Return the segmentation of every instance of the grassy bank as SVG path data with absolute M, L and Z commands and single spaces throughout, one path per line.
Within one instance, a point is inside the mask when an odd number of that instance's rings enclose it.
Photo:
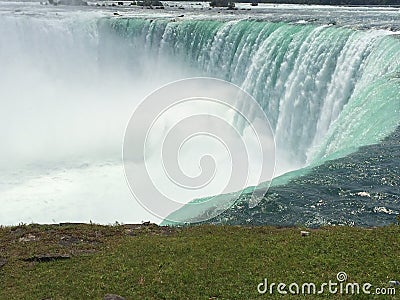
M 106 293 L 118 294 L 128 299 L 261 299 L 282 298 L 278 293 L 259 295 L 256 287 L 265 277 L 270 282 L 298 283 L 311 282 L 318 284 L 331 280 L 336 281 L 337 272 L 347 272 L 348 282 L 371 283 L 370 291 L 374 292 L 376 287 L 389 287 L 388 281 L 400 279 L 400 225 L 371 229 L 340 227 L 334 227 L 311 230 L 309 236 L 301 236 L 299 228 L 203 226 L 170 229 L 153 225 L 126 225 L 110 226 L 65 224 L 61 225 L 35 225 L 0 228 L 0 299 L 102 299 Z M 400 290 L 397 286 L 397 296 L 357 295 L 353 299 L 399 299 Z M 329 295 L 327 289 L 319 298 L 345 299 L 351 297 L 343 295 Z M 315 299 L 316 295 L 290 297 L 296 299 L 302 298 Z

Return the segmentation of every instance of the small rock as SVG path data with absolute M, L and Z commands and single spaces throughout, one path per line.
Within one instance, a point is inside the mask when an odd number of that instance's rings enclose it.
M 125 229 L 125 233 L 130 236 L 135 236 L 136 234 L 133 229 Z
M 25 236 L 19 238 L 19 242 L 29 242 L 37 240 L 36 238 L 37 237 L 31 234 L 29 234 Z
M 7 262 L 8 261 L 4 258 L 1 258 L 0 256 L 0 270 Z
M 112 294 L 106 294 L 104 298 L 102 299 L 105 300 L 124 300 L 126 299 L 118 295 Z
M 301 231 L 301 236 L 309 236 L 310 234 L 310 232 L 306 231 Z
M 371 197 L 369 193 L 367 192 L 359 192 L 356 194 L 362 197 Z
M 62 236 L 59 242 L 59 245 L 67 247 L 68 246 L 75 245 L 73 244 L 78 244 L 82 241 L 75 237 L 69 236 Z

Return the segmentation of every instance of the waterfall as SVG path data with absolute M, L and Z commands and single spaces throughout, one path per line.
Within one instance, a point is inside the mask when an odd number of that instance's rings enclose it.
M 194 76 L 209 76 L 227 80 L 241 87 L 255 98 L 267 115 L 275 136 L 277 160 L 277 175 L 294 170 L 319 165 L 329 159 L 346 156 L 362 146 L 376 143 L 393 132 L 400 122 L 399 107 L 400 40 L 385 31 L 372 29 L 363 31 L 325 25 L 295 24 L 249 20 L 182 20 L 170 18 L 108 18 L 96 13 L 75 13 L 57 16 L 37 15 L 3 15 L 0 19 L 0 100 L 2 107 L 0 114 L 1 138 L 3 145 L 0 157 L 0 166 L 4 179 L 0 184 L 0 192 L 4 205 L 0 217 L 3 223 L 14 223 L 18 220 L 47 222 L 67 220 L 87 221 L 89 217 L 104 223 L 119 220 L 131 220 L 131 211 L 137 211 L 136 219 L 149 218 L 142 208 L 134 208 L 121 171 L 121 145 L 125 126 L 132 112 L 143 97 L 159 86 L 174 80 Z M 110 211 L 108 203 L 120 198 L 125 215 L 121 217 L 121 209 L 117 207 Z M 85 208 L 76 211 L 84 198 Z M 94 213 L 93 207 L 103 207 Z
M 319 164 L 328 159 L 345 155 L 361 146 L 375 143 L 392 132 L 400 123 L 399 113 L 400 99 L 398 73 L 400 69 L 400 40 L 381 30 L 359 31 L 325 25 L 304 25 L 241 20 L 224 22 L 214 21 L 184 21 L 174 22 L 166 20 L 104 19 L 99 24 L 135 45 L 133 52 L 144 51 L 156 57 L 169 57 L 174 63 L 189 66 L 201 71 L 203 75 L 221 78 L 235 83 L 251 94 L 264 109 L 274 130 L 277 148 L 279 173 L 309 165 Z

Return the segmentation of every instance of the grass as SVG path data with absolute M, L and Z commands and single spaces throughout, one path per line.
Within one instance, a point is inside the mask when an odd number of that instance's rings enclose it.
M 118 294 L 128 299 L 277 299 L 283 297 L 277 293 L 260 295 L 256 286 L 266 278 L 271 282 L 297 283 L 312 282 L 318 284 L 336 280 L 336 274 L 341 271 L 347 273 L 349 282 L 372 283 L 372 293 L 376 287 L 389 287 L 388 281 L 400 279 L 400 226 L 395 225 L 379 228 L 329 227 L 311 231 L 311 235 L 303 237 L 300 233 L 301 228 L 218 226 L 205 225 L 180 228 L 159 227 L 155 225 L 126 225 L 106 226 L 83 224 L 79 225 L 27 225 L 0 228 L 0 260 L 7 261 L 0 269 L 0 299 L 102 299 L 106 293 Z M 396 287 L 397 295 L 385 296 L 359 294 L 355 296 L 328 294 L 327 287 L 322 295 L 295 295 L 292 299 L 350 299 L 399 299 L 400 288 Z M 57 256 L 70 256 L 68 259 L 45 262 L 37 261 L 40 255 Z

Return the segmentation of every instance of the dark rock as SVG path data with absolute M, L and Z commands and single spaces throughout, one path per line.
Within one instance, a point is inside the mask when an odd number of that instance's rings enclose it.
M 213 7 L 222 7 L 233 8 L 235 7 L 235 3 L 233 1 L 229 0 L 213 0 L 210 2 L 210 6 Z
M 0 270 L 7 262 L 8 261 L 4 258 L 1 258 L 0 256 Z
M 75 244 L 79 244 L 81 241 L 81 240 L 75 237 L 71 236 L 64 236 L 60 238 L 59 245 L 67 247 Z
M 142 1 L 137 1 L 137 5 L 140 6 L 151 8 L 155 7 L 157 8 L 164 7 L 164 5 L 158 0 L 146 0 Z
M 59 226 L 73 226 L 82 225 L 86 225 L 86 223 L 76 223 L 70 222 L 66 222 L 64 223 L 59 223 Z M 103 5 L 104 7 L 104 4 Z
M 30 262 L 49 262 L 59 260 L 66 260 L 72 258 L 68 255 L 56 255 L 47 254 L 43 255 L 38 255 L 27 258 L 24 258 L 23 261 Z
M 104 298 L 102 299 L 105 300 L 124 300 L 126 299 L 118 295 L 112 294 L 106 294 Z
M 123 6 L 125 4 L 122 2 L 118 2 L 119 7 L 120 6 Z

